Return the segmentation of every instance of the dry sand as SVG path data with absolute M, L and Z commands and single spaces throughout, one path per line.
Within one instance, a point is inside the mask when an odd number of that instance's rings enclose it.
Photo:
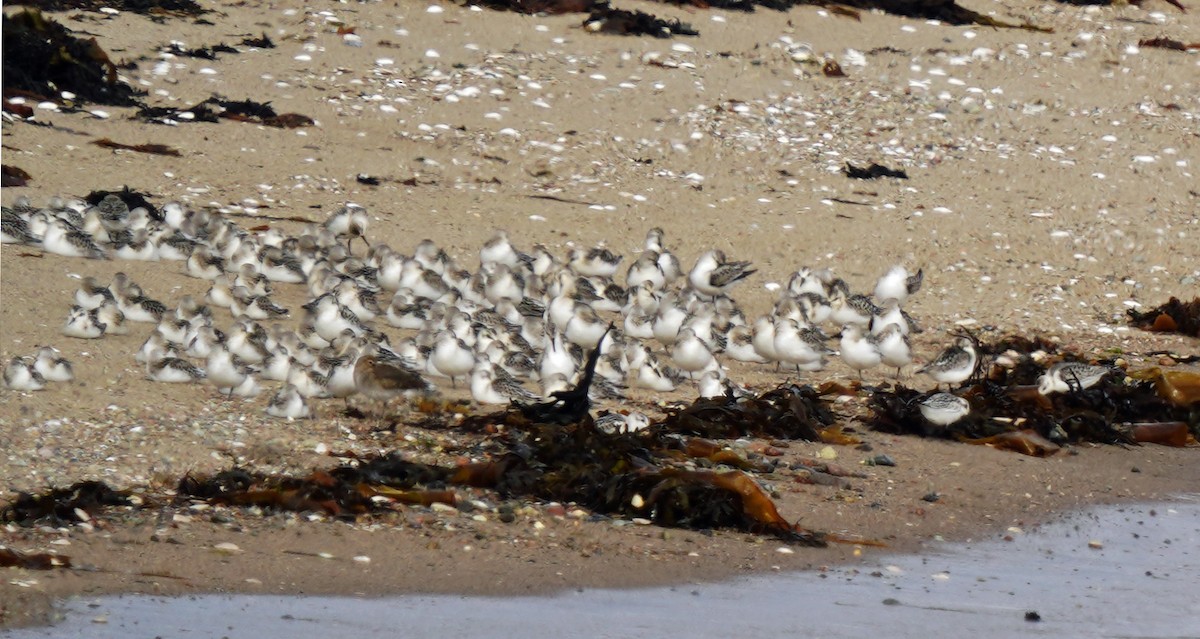
M 956 321 L 1053 336 L 1085 353 L 1122 348 L 1134 366 L 1156 362 L 1150 351 L 1196 352 L 1196 339 L 1139 333 L 1122 326 L 1126 307 L 1197 295 L 1200 141 L 1200 56 L 1135 45 L 1149 36 L 1200 42 L 1200 19 L 1153 0 L 1142 7 L 1091 8 L 1027 2 L 965 3 L 1000 19 L 1033 21 L 1055 33 L 953 27 L 868 13 L 858 22 L 812 7 L 751 15 L 638 4 L 638 8 L 692 22 L 703 35 L 671 41 L 596 35 L 578 28 L 581 16 L 531 17 L 415 2 L 306 5 L 292 1 L 221 5 L 202 25 L 183 19 L 68 12 L 55 16 L 71 28 L 93 34 L 113 58 L 138 63 L 121 74 L 159 105 L 189 105 L 218 93 L 312 116 L 319 126 L 291 131 L 239 123 L 152 125 L 132 120 L 128 109 L 100 107 L 109 117 L 37 112 L 50 127 L 4 123 L 4 162 L 33 174 L 30 188 L 4 188 L 3 203 L 128 185 L 156 196 L 241 214 L 321 220 L 342 201 L 359 202 L 371 212 L 370 240 L 405 250 L 430 237 L 469 267 L 494 229 L 506 229 L 522 248 L 540 242 L 559 252 L 601 242 L 630 257 L 651 225 L 665 228 L 669 246 L 687 263 L 713 245 L 760 270 L 734 294 L 750 316 L 766 311 L 773 296 L 764 285 L 783 282 L 800 265 L 830 268 L 863 290 L 893 262 L 925 267 L 925 288 L 906 306 L 928 329 L 916 342 L 921 361 L 937 353 Z M 646 584 L 717 578 L 744 571 L 815 566 L 854 558 L 854 546 L 780 554 L 777 543 L 734 532 L 703 533 L 585 522 L 538 504 L 507 525 L 490 513 L 408 512 L 356 526 L 206 511 L 99 521 L 93 530 L 5 530 L 3 543 L 24 550 L 54 549 L 96 572 L 9 573 L 0 589 L 0 625 L 37 619 L 53 597 L 119 591 L 178 593 L 205 591 L 379 593 L 406 591 L 516 593 L 578 586 Z M 248 402 L 223 400 L 210 387 L 151 384 L 131 357 L 150 327 L 95 341 L 69 339 L 58 332 L 80 275 L 130 274 L 151 296 L 171 303 L 206 290 L 176 263 L 98 262 L 41 255 L 41 250 L 5 245 L 0 253 L 3 360 L 52 343 L 76 364 L 78 381 L 31 394 L 0 393 L 1 476 L 7 490 L 32 490 L 92 477 L 121 486 L 170 484 L 182 474 L 243 465 L 298 470 L 334 463 L 315 448 L 370 450 L 394 446 L 431 459 L 452 459 L 454 433 L 372 433 L 372 423 L 342 418 L 335 400 L 320 404 L 320 420 L 290 423 L 264 418 L 265 396 Z M 1057 511 L 1096 502 L 1162 499 L 1200 485 L 1194 449 L 1085 447 L 1046 460 L 945 442 L 866 434 L 874 453 L 839 448 L 839 462 L 851 468 L 880 451 L 898 460 L 897 468 L 870 467 L 846 489 L 777 483 L 781 513 L 812 528 L 885 541 L 894 549 L 917 548 L 930 539 L 998 535 Z M 207 60 L 162 57 L 159 48 L 172 39 L 199 47 L 262 33 L 280 46 Z M 910 180 L 851 181 L 838 171 L 846 161 L 905 169 Z M 89 143 L 104 136 L 123 143 L 164 143 L 180 150 L 180 158 L 108 151 Z M 801 43 L 839 60 L 849 77 L 827 79 L 816 65 L 794 62 Z M 740 367 L 731 376 L 760 389 L 782 381 L 769 367 Z M 822 446 L 794 443 L 785 458 L 810 460 Z M 353 26 L 363 46 L 350 46 L 335 32 L 339 24 Z M 244 218 L 244 227 L 268 224 L 295 233 L 301 224 Z M 690 393 L 634 398 L 652 410 L 655 401 L 690 399 Z M 285 306 L 303 302 L 298 287 L 282 287 Z M 236 556 L 212 551 L 220 541 L 238 545 Z M 356 183 L 358 173 L 381 178 L 376 187 Z M 813 381 L 849 375 L 836 365 Z

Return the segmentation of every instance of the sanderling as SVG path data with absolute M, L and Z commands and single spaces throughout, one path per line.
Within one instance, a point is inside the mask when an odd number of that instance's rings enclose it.
M 726 336 L 725 354 L 734 360 L 752 363 L 765 363 L 769 361 L 754 348 L 754 332 L 751 327 L 743 325 L 732 326 Z
M 808 267 L 803 267 L 791 275 L 787 287 L 787 293 L 794 297 L 799 297 L 806 294 L 813 294 L 823 298 L 830 293 L 830 284 L 834 279 L 833 273 L 828 269 L 812 269 Z
M 185 273 L 194 278 L 212 281 L 225 274 L 225 258 L 206 246 L 198 246 L 191 254 L 185 262 Z
M 435 346 L 430 361 L 435 371 L 442 375 L 451 379 L 452 386 L 456 387 L 457 379 L 471 372 L 475 364 L 475 358 L 472 349 L 468 346 L 449 329 L 444 329 L 437 334 Z
M 277 247 L 267 247 L 261 251 L 258 262 L 259 270 L 265 278 L 273 282 L 290 283 L 304 283 L 307 278 L 301 261 L 295 256 Z
M 882 301 L 894 298 L 899 304 L 903 304 L 910 295 L 914 294 L 920 289 L 923 279 L 923 269 L 919 269 L 915 274 L 910 275 L 905 267 L 901 265 L 896 265 L 889 268 L 878 280 L 874 290 L 874 299 Z
M 912 357 L 911 345 L 908 336 L 901 331 L 897 325 L 890 324 L 874 337 L 880 351 L 883 365 L 896 369 L 896 379 L 900 377 L 901 369 L 911 363 Z
M 830 352 L 824 342 L 823 334 L 819 330 L 808 327 L 802 329 L 795 320 L 783 319 L 776 323 L 773 343 L 775 352 L 779 361 L 796 367 L 797 371 L 817 371 L 823 368 L 826 354 Z
M 289 316 L 289 310 L 276 304 L 265 295 L 253 295 L 249 290 L 242 286 L 236 286 L 231 289 L 232 303 L 230 309 L 235 318 L 244 316 L 257 320 L 282 318 Z
M 577 304 L 574 309 L 573 315 L 569 320 L 564 328 L 563 333 L 567 340 L 586 349 L 594 348 L 599 342 L 608 329 L 608 324 L 601 319 L 591 307 L 581 304 Z
M 159 261 L 157 247 L 150 237 L 147 229 L 136 229 L 129 237 L 113 244 L 113 255 L 120 259 L 134 261 Z
M 277 391 L 271 398 L 266 409 L 266 413 L 271 416 L 288 419 L 294 419 L 309 418 L 310 410 L 304 397 L 294 385 L 286 384 Z
M 625 434 L 634 433 L 649 428 L 650 420 L 645 414 L 638 411 L 632 411 L 627 415 L 616 413 L 607 413 L 596 418 L 594 422 L 596 429 L 606 434 Z
M 355 203 L 347 203 L 329 217 L 324 226 L 327 230 L 333 233 L 336 238 L 345 238 L 347 251 L 351 248 L 350 243 L 356 238 L 360 238 L 369 246 L 365 236 L 369 221 L 369 217 L 365 208 Z
M 864 335 L 862 327 L 856 324 L 846 324 L 843 329 L 840 341 L 840 354 L 843 361 L 849 366 L 857 371 L 860 380 L 863 379 L 864 370 L 875 367 L 881 363 L 882 355 L 876 342 L 870 335 Z
M 146 364 L 147 377 L 154 381 L 173 383 L 193 383 L 204 379 L 206 375 L 204 370 L 185 360 L 177 357 L 171 356 L 160 351 L 151 355 L 150 359 Z
M 923 417 L 932 424 L 938 426 L 948 426 L 958 421 L 970 413 L 970 403 L 964 398 L 945 392 L 936 392 L 920 400 L 917 405 Z
M 480 251 L 480 264 L 503 264 L 510 267 L 516 267 L 520 261 L 518 253 L 509 241 L 506 231 L 498 230 L 493 237 L 484 244 Z
M 664 230 L 658 226 L 648 230 L 644 245 L 645 250 L 657 254 L 656 260 L 665 279 L 664 286 L 670 286 L 682 276 L 681 266 L 676 256 L 666 249 L 663 243 L 664 235 Z
M 76 304 L 84 309 L 89 310 L 97 308 L 107 301 L 115 301 L 114 295 L 108 286 L 100 284 L 94 276 L 86 276 L 82 281 L 79 287 L 74 294 L 74 299 Z
M 121 296 L 116 299 L 119 308 L 127 321 L 147 323 L 158 323 L 167 312 L 166 306 L 160 302 L 140 294 L 128 298 Z
M 46 386 L 46 381 L 30 362 L 21 357 L 13 357 L 5 368 L 3 374 L 3 379 L 6 387 L 18 391 L 36 391 L 41 390 Z
M 762 315 L 756 319 L 752 327 L 752 338 L 751 342 L 754 352 L 766 361 L 777 363 L 777 371 L 780 358 L 774 346 L 777 323 L 776 319 L 770 315 Z
M 1112 368 L 1080 362 L 1059 362 L 1050 367 L 1044 374 L 1039 377 L 1039 394 L 1048 395 L 1055 393 L 1064 393 L 1086 389 L 1095 385 L 1106 375 L 1113 372 Z
M 33 234 L 27 220 L 15 211 L 7 207 L 3 207 L 0 220 L 0 243 L 10 243 L 34 245 L 42 242 L 41 238 Z
M 858 294 L 849 295 L 840 289 L 836 289 L 831 295 L 830 299 L 831 314 L 829 319 L 839 324 L 854 324 L 864 326 L 868 326 L 873 317 L 879 314 L 880 308 L 864 295 Z
M 85 339 L 98 339 L 105 335 L 108 326 L 99 320 L 98 309 L 85 309 L 76 305 L 71 308 L 62 329 L 63 334 L 69 337 Z
M 936 359 L 916 371 L 928 375 L 939 385 L 943 383 L 950 385 L 964 382 L 974 374 L 978 363 L 978 354 L 973 340 L 967 337 L 958 337 L 954 345 L 948 347 L 940 353 Z
M 207 381 L 217 388 L 218 392 L 225 393 L 232 395 L 234 390 L 244 383 L 253 373 L 253 369 L 248 365 L 234 357 L 223 345 L 218 345 L 211 349 L 206 359 L 206 365 Z
M 484 296 L 493 306 L 501 300 L 507 300 L 518 303 L 525 295 L 525 281 L 523 276 L 512 268 L 502 264 L 486 264 L 481 267 L 481 271 L 484 275 Z
M 725 381 L 725 379 L 720 370 L 708 370 L 701 375 L 697 382 L 698 393 L 700 397 L 709 399 L 726 397 L 728 390 Z
M 507 404 L 513 401 L 535 402 L 541 399 L 523 387 L 516 380 L 509 377 L 498 377 L 494 368 L 485 358 L 476 364 L 471 372 L 470 387 L 472 399 L 479 404 Z
M 45 346 L 38 350 L 34 363 L 34 368 L 46 381 L 65 382 L 75 379 L 71 363 L 55 348 L 50 346 Z
M 650 251 L 644 251 L 630 266 L 626 273 L 626 280 L 627 286 L 632 287 L 646 285 L 652 290 L 660 290 L 666 285 L 666 278 L 658 261 L 658 254 Z
M 653 336 L 661 343 L 666 346 L 674 344 L 682 327 L 688 316 L 688 311 L 686 306 L 676 294 L 667 294 L 660 300 L 653 327 Z
M 99 247 L 91 236 L 70 226 L 66 223 L 58 220 L 51 220 L 43 239 L 43 247 L 47 252 L 70 257 L 82 257 L 90 259 L 108 259 L 107 255 L 103 249 Z
M 716 361 L 706 342 L 698 338 L 693 328 L 684 328 L 680 332 L 676 341 L 672 346 L 671 355 L 677 367 L 686 372 L 689 376 L 694 378 L 694 374 L 705 370 L 716 365 Z
M 679 371 L 660 363 L 648 353 L 648 355 L 633 374 L 631 363 L 632 384 L 637 387 L 662 392 L 670 392 L 675 390 L 677 386 L 687 380 L 686 376 Z
M 623 257 L 615 254 L 605 247 L 595 247 L 588 250 L 574 248 L 570 250 L 568 258 L 568 267 L 576 273 L 584 276 L 610 278 L 615 274 Z
M 721 250 L 714 249 L 703 254 L 697 261 L 688 276 L 688 280 L 694 290 L 711 298 L 723 294 L 738 282 L 756 272 L 748 261 L 729 261 Z
M 129 333 L 129 328 L 125 323 L 125 317 L 118 304 L 114 301 L 107 301 L 88 313 L 95 313 L 99 322 L 106 325 L 105 334 L 125 335 Z

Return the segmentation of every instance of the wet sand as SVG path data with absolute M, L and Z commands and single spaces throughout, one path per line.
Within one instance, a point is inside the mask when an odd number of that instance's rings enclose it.
M 196 632 L 206 629 L 233 638 L 285 632 L 294 637 L 323 637 L 333 630 L 367 638 L 393 636 L 398 630 L 421 637 L 452 632 L 471 634 L 485 628 L 489 637 L 549 636 L 726 637 L 730 634 L 819 634 L 825 637 L 860 637 L 885 626 L 892 637 L 927 637 L 931 627 L 964 626 L 976 637 L 1044 636 L 1090 638 L 1100 636 L 1180 637 L 1200 634 L 1200 608 L 1194 598 L 1200 567 L 1194 548 L 1200 532 L 1200 508 L 1194 494 L 1179 501 L 1133 506 L 1091 508 L 1027 528 L 1009 527 L 1002 538 L 996 536 L 965 543 L 936 545 L 921 555 L 884 555 L 851 567 L 753 576 L 720 583 L 689 582 L 662 588 L 625 590 L 579 588 L 544 597 L 410 596 L 394 598 L 301 597 L 212 595 L 181 598 L 129 596 L 74 599 L 64 608 L 62 621 L 51 628 L 12 633 L 10 637 L 125 637 L 130 632 Z M 773 548 L 782 559 L 788 547 Z
M 235 122 L 152 125 L 131 120 L 132 110 L 101 106 L 106 117 L 38 111 L 43 127 L 5 122 L 3 160 L 34 175 L 30 188 L 4 188 L 3 203 L 126 186 L 235 217 L 246 228 L 262 225 L 298 233 L 302 223 L 265 219 L 297 216 L 319 223 L 343 201 L 356 201 L 371 211 L 370 239 L 407 251 L 428 236 L 473 269 L 480 245 L 502 228 L 524 249 L 541 242 L 557 253 L 602 242 L 631 261 L 649 227 L 661 226 L 685 266 L 714 245 L 760 270 L 734 293 L 750 317 L 768 311 L 775 285 L 801 266 L 830 267 L 861 291 L 893 262 L 926 268 L 925 288 L 905 307 L 928 328 L 915 342 L 919 362 L 934 356 L 959 324 L 1052 337 L 1087 356 L 1121 350 L 1133 367 L 1159 364 L 1158 351 L 1194 353 L 1196 339 L 1143 333 L 1124 326 L 1124 309 L 1197 294 L 1196 122 L 1200 114 L 1200 57 L 1135 46 L 1139 39 L 1163 35 L 1200 42 L 1200 19 L 1162 4 L 1099 8 L 1021 2 L 986 5 L 1001 18 L 1028 18 L 1056 33 L 953 27 L 868 13 L 856 22 L 814 7 L 748 15 L 653 6 L 653 12 L 698 24 L 701 37 L 671 41 L 600 36 L 577 28 L 580 16 L 529 17 L 415 3 L 314 8 L 288 1 L 264 6 L 224 6 L 205 23 L 89 13 L 54 16 L 95 36 L 112 57 L 137 63 L 120 74 L 150 92 L 151 104 L 190 105 L 214 94 L 252 98 L 317 119 L 318 127 L 284 130 Z M 843 545 L 781 557 L 770 541 L 739 533 L 702 533 L 577 520 L 572 508 L 530 504 L 514 524 L 499 523 L 492 512 L 409 512 L 353 525 L 218 510 L 113 514 L 86 530 L 5 529 L 4 545 L 67 554 L 86 571 L 11 574 L 0 592 L 0 624 L 36 621 L 55 597 L 122 592 L 173 594 L 209 592 L 376 594 L 407 592 L 505 594 L 720 579 L 753 572 L 812 568 L 885 552 L 921 549 L 932 540 L 976 538 L 1091 504 L 1158 500 L 1199 485 L 1195 449 L 1084 447 L 1044 460 L 965 445 L 865 433 L 874 453 L 838 448 L 838 463 L 867 473 L 844 489 L 777 483 L 781 513 L 812 528 L 883 541 L 888 550 Z M 45 256 L 38 249 L 0 247 L 0 322 L 4 360 L 52 343 L 75 363 L 78 381 L 30 394 L 0 392 L 0 475 L 11 492 L 98 478 L 120 487 L 170 488 L 182 474 L 242 465 L 300 472 L 335 462 L 316 451 L 399 449 L 431 461 L 452 462 L 459 436 L 347 419 L 334 399 L 320 404 L 314 421 L 284 422 L 263 416 L 267 394 L 249 402 L 221 399 L 211 387 L 152 384 L 132 357 L 150 326 L 100 340 L 70 340 L 58 331 L 81 275 L 106 281 L 121 270 L 169 305 L 206 289 L 175 263 L 100 262 Z M 264 31 L 280 46 L 206 61 L 162 56 L 157 47 L 173 39 L 198 47 Z M 851 181 L 838 171 L 846 161 L 903 167 L 910 180 Z M 111 151 L 89 143 L 103 137 L 127 143 L 161 142 L 180 149 L 180 158 Z M 784 381 L 770 366 L 731 366 L 730 377 L 760 390 Z M 848 78 L 828 78 L 803 61 L 801 43 L 841 61 Z M 692 399 L 692 389 L 668 395 L 636 394 L 630 404 L 653 413 L 661 401 Z M 784 460 L 813 459 L 823 445 L 795 443 Z M 859 467 L 865 457 L 883 452 L 898 460 L 896 468 Z M 305 299 L 298 287 L 280 287 L 279 301 L 294 308 Z M 353 24 L 363 46 L 350 46 L 336 31 Z M 836 364 L 807 382 L 852 376 Z M 862 409 L 851 401 L 844 413 L 853 427 Z M 359 173 L 382 178 L 380 186 L 359 184 Z M 223 541 L 239 546 L 233 556 L 213 549 Z

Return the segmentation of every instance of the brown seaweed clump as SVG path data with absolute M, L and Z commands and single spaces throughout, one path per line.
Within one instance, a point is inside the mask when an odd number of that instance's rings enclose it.
M 61 103 L 63 90 L 75 94 L 75 101 L 118 106 L 133 106 L 143 94 L 118 79 L 116 66 L 94 38 L 82 39 L 74 36 L 72 31 L 33 8 L 3 17 L 3 92 L 5 96 L 23 95 Z
M 1184 302 L 1172 296 L 1169 301 L 1145 312 L 1139 312 L 1132 308 L 1127 311 L 1131 324 L 1141 329 L 1156 332 L 1175 332 L 1200 338 L 1200 297 L 1193 298 L 1190 302 Z

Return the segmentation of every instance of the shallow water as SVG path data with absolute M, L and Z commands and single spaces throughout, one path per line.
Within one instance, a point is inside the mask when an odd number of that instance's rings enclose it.
M 237 638 L 426 637 L 445 634 L 496 637 L 744 637 L 783 633 L 787 636 L 862 637 L 883 633 L 889 639 L 938 636 L 1004 637 L 1025 636 L 1099 638 L 1200 637 L 1200 495 L 1173 503 L 1099 508 L 1067 517 L 1033 532 L 1013 533 L 1014 540 L 946 545 L 925 554 L 882 557 L 874 566 L 766 575 L 723 583 L 634 590 L 590 590 L 540 597 L 405 596 L 379 599 L 213 595 L 178 598 L 127 596 L 72 600 L 65 605 L 66 619 L 54 627 L 1 633 L 5 637 L 222 637 Z M 1026 612 L 1037 612 L 1042 621 L 1026 621 Z

